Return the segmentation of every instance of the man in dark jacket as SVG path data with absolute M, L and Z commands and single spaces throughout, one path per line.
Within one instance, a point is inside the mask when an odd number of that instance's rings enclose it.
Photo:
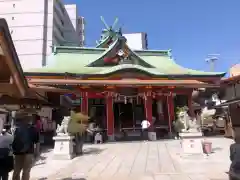
M 235 139 L 235 143 L 231 144 L 230 149 L 230 157 L 231 163 L 229 173 L 229 179 L 232 180 L 240 180 L 240 136 L 236 136 Z
M 34 145 L 39 142 L 39 136 L 35 128 L 35 127 L 30 124 L 29 117 L 20 117 L 22 118 L 18 118 L 18 122 L 15 128 L 14 133 L 14 138 L 12 148 L 13 146 L 14 161 L 14 165 L 13 180 L 20 180 L 20 174 L 22 170 L 22 180 L 29 180 L 30 178 L 30 173 L 32 166 L 34 155 Z
M 11 148 L 11 146 L 13 139 L 12 135 L 8 133 L 6 127 L 4 127 L 0 136 L 0 180 L 8 180 L 8 174 L 13 168 L 13 158 Z

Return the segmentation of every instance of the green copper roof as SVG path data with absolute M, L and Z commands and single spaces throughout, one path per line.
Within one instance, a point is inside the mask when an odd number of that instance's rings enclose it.
M 32 69 L 25 72 L 27 74 L 36 74 L 40 75 L 51 74 L 60 74 L 67 73 L 73 75 L 105 75 L 113 73 L 119 71 L 140 71 L 147 74 L 155 76 L 175 76 L 173 77 L 182 76 L 217 76 L 221 77 L 226 74 L 223 72 L 207 72 L 201 71 L 185 68 L 177 64 L 172 58 L 171 54 L 171 50 L 140 50 L 134 51 L 129 48 L 126 44 L 126 38 L 122 36 L 121 30 L 115 32 L 112 27 L 108 27 L 102 17 L 102 20 L 106 27 L 96 48 L 91 48 L 72 47 L 66 46 L 54 46 L 52 55 L 47 60 L 48 65 L 42 68 L 38 69 Z M 122 64 L 120 60 L 119 63 L 111 66 L 108 65 L 104 62 L 104 58 L 109 57 L 116 56 L 119 50 L 127 50 L 129 55 L 123 59 L 128 61 L 128 63 Z M 111 38 L 111 43 L 108 48 L 101 48 L 108 44 Z
M 81 75 L 93 74 L 100 75 L 112 73 L 117 71 L 126 69 L 138 70 L 154 75 L 176 75 L 205 76 L 209 76 L 214 75 L 218 76 L 222 76 L 225 74 L 222 72 L 207 72 L 189 69 L 176 64 L 174 60 L 168 55 L 168 51 L 147 51 L 149 50 L 141 51 L 136 51 L 135 54 L 142 60 L 148 64 L 152 66 L 152 68 L 147 68 L 143 66 L 136 64 L 121 64 L 111 67 L 107 66 L 99 67 L 89 67 L 88 65 L 99 60 L 103 60 L 102 57 L 104 57 L 114 45 L 113 43 L 108 49 L 92 48 L 65 47 L 63 46 L 55 47 L 55 52 L 49 57 L 48 61 L 48 65 L 42 68 L 38 69 L 32 69 L 25 72 L 26 73 L 54 73 L 58 74 L 65 73 Z

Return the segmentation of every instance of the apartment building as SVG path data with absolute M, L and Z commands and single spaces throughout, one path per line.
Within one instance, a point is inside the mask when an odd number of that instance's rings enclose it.
M 138 33 L 134 33 L 124 34 L 122 35 L 127 39 L 127 43 L 130 48 L 135 50 L 139 50 L 148 49 L 148 41 L 147 34 L 142 32 Z
M 64 5 L 61 0 L 0 0 L 0 17 L 6 19 L 8 23 L 15 47 L 22 65 L 23 69 L 27 69 L 38 68 L 46 65 L 47 61 L 47 57 L 51 54 L 53 45 L 71 44 L 76 45 L 82 45 L 81 39 L 85 39 L 79 36 L 79 32 L 82 24 L 78 24 L 78 10 L 76 5 Z M 81 34 L 84 36 L 84 33 Z

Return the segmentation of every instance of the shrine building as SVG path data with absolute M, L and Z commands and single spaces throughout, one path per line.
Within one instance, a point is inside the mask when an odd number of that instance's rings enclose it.
M 96 119 L 98 125 L 105 129 L 110 140 L 116 139 L 116 135 L 124 131 L 132 132 L 141 130 L 141 121 L 146 119 L 152 124 L 151 131 L 157 131 L 164 128 L 167 132 L 172 132 L 172 122 L 175 118 L 176 114 L 176 107 L 189 106 L 189 116 L 194 116 L 194 112 L 192 106 L 192 92 L 199 88 L 214 88 L 219 87 L 221 78 L 226 74 L 223 72 L 206 72 L 185 68 L 177 64 L 174 60 L 171 54 L 171 50 L 132 50 L 127 44 L 127 40 L 122 34 L 121 29 L 116 30 L 105 23 L 106 28 L 102 32 L 101 37 L 95 48 L 85 47 L 61 46 L 54 46 L 52 54 L 48 60 L 48 65 L 39 69 L 32 69 L 25 73 L 28 82 L 36 86 L 49 86 L 62 89 L 71 90 L 72 94 L 65 94 L 76 102 L 78 102 L 82 112 Z

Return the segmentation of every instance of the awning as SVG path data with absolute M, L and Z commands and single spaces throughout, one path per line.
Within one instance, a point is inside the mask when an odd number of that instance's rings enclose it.
M 28 94 L 28 87 L 27 82 L 23 74 L 23 71 L 14 46 L 9 30 L 7 23 L 5 19 L 0 19 L 0 77 L 1 81 L 0 85 L 1 89 L 1 94 L 6 94 L 11 96 L 24 97 Z
M 240 97 L 236 98 L 235 98 L 227 101 L 218 105 L 214 106 L 215 108 L 219 108 L 228 106 L 232 104 L 240 103 Z

